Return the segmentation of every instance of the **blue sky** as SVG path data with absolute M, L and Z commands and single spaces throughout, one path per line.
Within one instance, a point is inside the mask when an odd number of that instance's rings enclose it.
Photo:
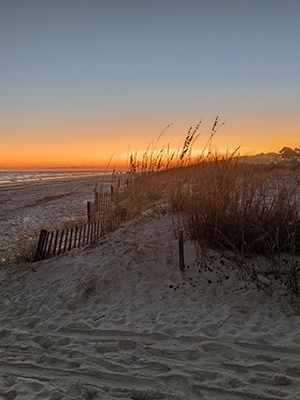
M 112 150 L 120 158 L 131 142 L 137 149 L 144 148 L 169 122 L 173 123 L 165 140 L 175 145 L 183 140 L 190 125 L 194 125 L 204 116 L 203 141 L 208 133 L 215 117 L 219 112 L 221 121 L 230 118 L 214 141 L 221 150 L 242 146 L 243 151 L 278 151 L 284 145 L 299 146 L 300 76 L 299 24 L 300 16 L 300 2 L 292 0 L 220 0 L 192 1 L 162 0 L 158 1 L 116 0 L 38 0 L 0 0 L 0 165 L 7 166 L 12 159 L 15 165 L 63 163 L 95 163 L 110 156 Z

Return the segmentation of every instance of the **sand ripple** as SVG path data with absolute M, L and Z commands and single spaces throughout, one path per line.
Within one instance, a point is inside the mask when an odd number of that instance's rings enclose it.
M 3 265 L 0 271 L 0 397 L 5 400 L 34 399 L 56 400 L 63 399 L 128 399 L 135 400 L 258 399 L 266 400 L 283 399 L 292 400 L 300 399 L 300 339 L 299 318 L 284 302 L 279 303 L 238 280 L 232 265 L 223 255 L 213 254 L 205 259 L 199 268 L 199 257 L 191 243 L 185 242 L 186 270 L 179 272 L 177 249 L 178 245 L 172 227 L 172 219 L 167 216 L 148 217 L 120 229 L 101 241 L 98 247 L 36 263 L 29 268 Z

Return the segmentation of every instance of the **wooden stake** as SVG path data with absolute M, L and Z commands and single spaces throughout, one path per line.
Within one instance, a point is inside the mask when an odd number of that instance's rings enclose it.
M 47 235 L 47 231 L 44 229 L 43 228 L 40 232 L 39 239 L 36 251 L 34 258 L 34 261 L 42 260 L 43 258 L 43 250 L 45 242 L 46 237 Z
M 88 224 L 90 224 L 92 220 L 92 204 L 89 200 L 87 203 L 87 220 Z
M 185 266 L 184 265 L 184 247 L 183 234 L 183 230 L 179 230 L 179 260 L 180 270 L 183 271 Z
M 94 191 L 94 211 L 95 213 L 98 212 L 99 202 L 99 193 L 96 191 Z

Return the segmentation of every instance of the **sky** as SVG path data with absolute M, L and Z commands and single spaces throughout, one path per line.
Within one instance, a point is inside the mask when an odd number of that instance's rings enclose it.
M 300 0 L 31 0 L 0 0 L 0 168 L 51 167 L 99 167 L 125 164 L 129 153 L 143 152 L 153 143 L 168 124 L 172 124 L 159 139 L 158 147 L 181 148 L 190 125 L 195 127 L 201 119 L 200 135 L 194 145 L 194 155 L 201 151 L 208 139 L 215 118 L 218 114 L 220 123 L 226 121 L 213 138 L 213 144 L 219 152 L 232 151 L 239 146 L 242 153 L 278 152 L 283 146 L 295 147 L 300 145 Z

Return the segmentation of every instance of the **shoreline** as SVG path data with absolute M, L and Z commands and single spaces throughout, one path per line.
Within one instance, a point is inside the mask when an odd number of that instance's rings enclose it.
M 58 226 L 65 220 L 72 220 L 86 215 L 87 209 L 86 205 L 88 201 L 93 201 L 94 188 L 109 187 L 116 184 L 117 180 L 112 181 L 112 176 L 99 176 L 69 178 L 40 181 L 0 186 L 0 252 L 5 250 L 9 246 L 20 238 L 28 237 L 29 240 L 34 234 L 34 233 L 42 229 L 51 229 Z
M 63 176 L 57 175 L 49 176 L 49 177 L 25 178 L 24 179 L 20 178 L 16 180 L 10 181 L 6 181 L 0 182 L 0 190 L 3 188 L 7 188 L 16 186 L 17 187 L 25 185 L 30 185 L 41 184 L 50 182 L 65 182 L 74 180 L 79 179 L 77 180 L 84 179 L 105 179 L 109 178 L 112 179 L 112 172 L 104 172 L 106 171 L 99 172 L 95 172 L 88 173 L 82 170 L 83 174 L 80 174 L 72 176 L 72 174 Z M 116 176 L 119 177 L 126 175 L 126 172 L 118 172 Z M 37 171 L 37 173 L 41 172 L 42 171 Z M 63 172 L 62 170 L 58 172 Z

